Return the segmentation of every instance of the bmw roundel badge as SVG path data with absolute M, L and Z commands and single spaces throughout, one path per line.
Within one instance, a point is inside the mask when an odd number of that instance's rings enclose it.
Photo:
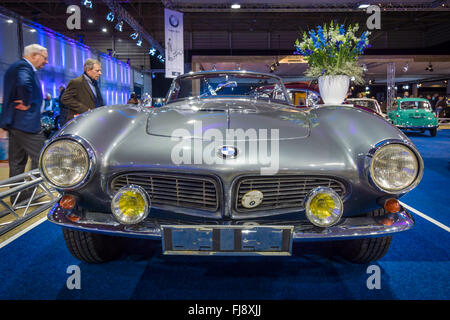
M 238 152 L 236 147 L 231 146 L 223 146 L 218 149 L 218 156 L 224 159 L 231 159 L 236 157 Z

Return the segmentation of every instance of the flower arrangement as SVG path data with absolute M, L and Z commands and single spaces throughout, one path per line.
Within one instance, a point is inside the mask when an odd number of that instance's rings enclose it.
M 344 26 L 331 21 L 330 25 L 319 26 L 308 33 L 303 32 L 303 41 L 296 40 L 295 45 L 298 54 L 303 55 L 308 63 L 309 67 L 305 73 L 306 76 L 316 78 L 327 75 L 346 75 L 354 79 L 355 83 L 360 84 L 364 83 L 362 66 L 358 64 L 358 57 L 363 54 L 364 50 L 370 46 L 368 39 L 370 32 L 366 31 L 359 36 L 355 36 L 359 29 L 359 24 L 349 25 L 346 30 Z

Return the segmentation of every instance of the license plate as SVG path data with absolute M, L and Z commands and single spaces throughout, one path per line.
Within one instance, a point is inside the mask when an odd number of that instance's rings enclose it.
M 204 225 L 200 226 L 164 225 L 162 228 L 162 245 L 164 254 L 172 255 L 291 255 L 293 226 L 216 226 Z

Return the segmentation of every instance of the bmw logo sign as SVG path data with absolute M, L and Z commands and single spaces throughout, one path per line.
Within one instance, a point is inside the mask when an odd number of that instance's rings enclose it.
M 175 28 L 178 27 L 179 23 L 179 21 L 177 17 L 173 15 L 172 14 L 169 18 L 169 22 L 171 26 Z
M 231 146 L 223 146 L 218 149 L 218 156 L 224 159 L 231 159 L 236 157 L 238 152 L 236 147 Z

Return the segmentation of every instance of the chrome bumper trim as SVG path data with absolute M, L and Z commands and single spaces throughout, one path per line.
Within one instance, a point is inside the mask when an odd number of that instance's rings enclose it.
M 434 125 L 428 126 L 403 126 L 397 125 L 397 128 L 402 129 L 421 130 L 419 129 L 434 129 L 439 127 L 439 125 L 435 126 Z
M 269 222 L 260 220 L 236 221 L 224 223 L 218 220 L 205 223 L 200 223 L 180 221 L 175 221 L 171 222 L 166 220 L 162 223 L 151 219 L 151 216 L 139 224 L 133 225 L 122 225 L 110 214 L 90 212 L 85 215 L 77 221 L 71 220 L 66 216 L 71 213 L 60 207 L 58 203 L 53 206 L 48 215 L 48 220 L 63 227 L 75 229 L 82 231 L 137 238 L 145 238 L 159 240 L 162 238 L 161 225 L 188 225 L 201 227 L 222 226 L 226 225 L 232 228 L 234 224 L 240 228 L 245 225 L 254 226 L 293 226 L 293 232 L 292 237 L 294 241 L 310 241 L 337 240 L 372 237 L 388 235 L 411 229 L 415 222 L 413 217 L 404 207 L 400 212 L 379 217 L 352 217 L 344 218 L 336 225 L 326 228 L 315 227 L 307 221 L 273 221 Z

